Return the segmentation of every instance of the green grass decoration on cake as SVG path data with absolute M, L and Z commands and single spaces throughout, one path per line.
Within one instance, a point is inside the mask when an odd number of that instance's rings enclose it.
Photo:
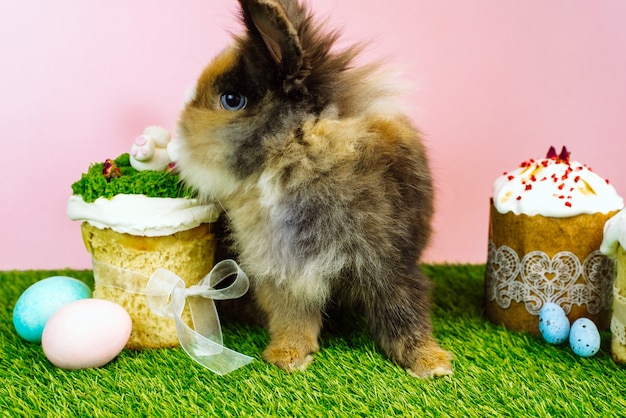
M 74 195 L 80 195 L 86 203 L 90 203 L 101 197 L 109 199 L 118 194 L 140 194 L 150 197 L 173 198 L 196 197 L 195 191 L 184 186 L 175 171 L 157 171 L 151 170 L 139 171 L 131 166 L 129 153 L 124 153 L 113 161 L 119 170 L 119 177 L 112 176 L 108 178 L 104 173 L 106 162 L 95 163 L 90 166 L 87 172 L 82 174 L 81 179 L 71 185 Z

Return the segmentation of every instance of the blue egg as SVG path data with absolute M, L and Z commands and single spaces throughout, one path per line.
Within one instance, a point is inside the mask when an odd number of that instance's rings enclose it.
M 595 324 L 587 318 L 579 318 L 571 325 L 569 341 L 571 348 L 574 353 L 582 357 L 590 357 L 596 354 L 600 348 L 601 340 L 599 332 Z
M 546 341 L 551 344 L 560 344 L 566 341 L 570 332 L 570 323 L 563 309 L 557 304 L 550 302 L 544 305 L 540 311 L 539 316 L 539 329 L 541 334 Z
M 40 344 L 44 328 L 49 319 L 58 309 L 71 302 L 81 299 L 90 298 L 92 294 L 91 289 L 81 281 L 70 277 L 60 276 L 54 276 L 42 280 L 32 285 L 24 291 L 17 301 L 13 311 L 13 324 L 18 334 L 27 341 Z

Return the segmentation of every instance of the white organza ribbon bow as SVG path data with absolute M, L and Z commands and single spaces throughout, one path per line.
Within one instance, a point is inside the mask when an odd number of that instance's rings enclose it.
M 245 294 L 249 287 L 249 281 L 247 276 L 233 260 L 222 260 L 199 283 L 188 288 L 183 280 L 171 271 L 163 269 L 156 270 L 149 279 L 146 289 L 146 297 L 148 306 L 156 313 L 162 316 L 174 318 L 180 343 L 182 347 L 192 359 L 208 369 L 220 375 L 224 375 L 251 362 L 252 358 L 229 349 L 223 346 L 222 332 L 214 300 L 221 300 L 238 298 Z M 186 302 L 189 303 L 194 329 L 190 328 L 182 319 L 182 313 Z M 222 281 L 231 276 L 235 276 L 233 283 L 221 289 L 214 289 Z

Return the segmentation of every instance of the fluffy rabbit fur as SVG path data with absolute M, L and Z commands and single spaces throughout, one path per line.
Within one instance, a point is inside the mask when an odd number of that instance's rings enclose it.
M 428 377 L 452 374 L 450 355 L 433 340 L 429 309 L 430 282 L 418 266 L 419 257 L 430 236 L 433 192 L 425 149 L 407 117 L 401 113 L 390 89 L 376 76 L 377 66 L 353 67 L 359 47 L 336 53 L 332 48 L 338 33 L 323 30 L 305 7 L 294 0 L 239 0 L 245 31 L 204 70 L 180 117 L 179 134 L 182 145 L 178 165 L 182 178 L 208 200 L 220 202 L 229 218 L 229 230 L 239 262 L 251 279 L 251 287 L 256 303 L 267 316 L 270 341 L 263 358 L 289 372 L 307 367 L 317 349 L 323 314 L 332 300 L 363 308 L 373 336 L 386 355 L 417 377 Z

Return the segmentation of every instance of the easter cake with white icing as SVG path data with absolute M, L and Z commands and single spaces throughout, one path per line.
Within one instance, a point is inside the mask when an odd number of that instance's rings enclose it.
M 564 146 L 559 155 L 552 146 L 545 158 L 525 160 L 515 169 L 500 176 L 495 180 L 490 208 L 488 253 L 485 277 L 485 313 L 491 321 L 517 331 L 525 331 L 538 336 L 539 312 L 544 304 L 551 302 L 561 306 L 571 322 L 581 317 L 588 317 L 601 329 L 607 329 L 610 317 L 611 288 L 615 264 L 599 251 L 605 222 L 623 208 L 624 202 L 611 184 L 584 164 L 570 160 L 570 154 Z
M 124 154 L 116 159 L 94 164 L 72 186 L 73 194 L 66 205 L 69 219 L 81 221 L 82 238 L 92 258 L 95 282 L 94 297 L 114 301 L 126 308 L 134 322 L 127 348 L 147 348 L 171 347 L 179 344 L 174 320 L 154 314 L 146 304 L 144 289 L 150 276 L 158 267 L 172 271 L 190 285 L 198 283 L 213 267 L 216 245 L 214 226 L 219 214 L 215 206 L 199 201 L 190 190 L 182 186 L 175 170 L 175 149 L 167 131 L 159 127 L 149 127 L 134 141 L 129 154 Z

